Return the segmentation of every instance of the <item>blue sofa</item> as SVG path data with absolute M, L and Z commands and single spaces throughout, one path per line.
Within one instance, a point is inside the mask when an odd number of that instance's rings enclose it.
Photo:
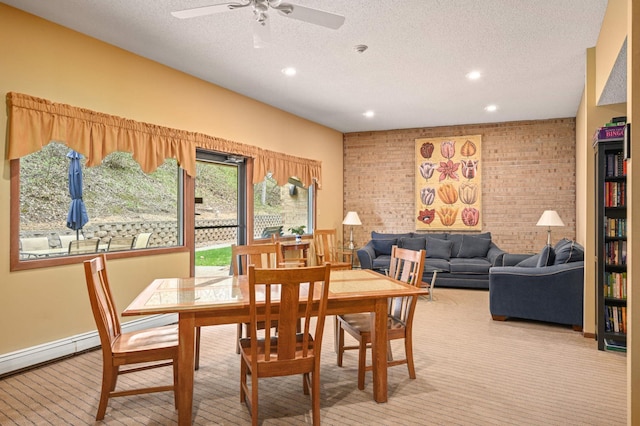
M 494 320 L 503 321 L 511 317 L 570 325 L 577 330 L 582 330 L 583 324 L 584 258 L 584 250 L 579 244 L 571 240 L 563 239 L 555 247 L 547 246 L 537 255 L 516 255 L 510 254 L 503 256 L 503 264 L 507 266 L 492 267 L 489 272 L 490 312 Z
M 391 248 L 393 245 L 414 250 L 426 249 L 425 268 L 422 281 L 426 284 L 430 282 L 433 268 L 439 269 L 436 283 L 436 287 L 455 287 L 489 289 L 489 269 L 493 266 L 501 265 L 504 252 L 492 242 L 490 232 L 479 234 L 433 233 L 417 233 L 413 232 L 400 234 L 380 233 L 373 231 L 371 235 L 371 240 L 363 247 L 357 251 L 358 258 L 363 269 L 371 269 L 382 273 L 389 268 Z

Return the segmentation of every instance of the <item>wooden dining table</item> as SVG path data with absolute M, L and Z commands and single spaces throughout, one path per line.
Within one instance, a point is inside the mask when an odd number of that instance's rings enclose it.
M 195 327 L 249 322 L 249 302 L 248 281 L 246 276 L 214 277 L 162 278 L 155 280 L 141 292 L 123 312 L 123 316 L 178 313 L 179 334 L 178 377 L 178 417 L 180 425 L 191 425 L 194 383 L 194 355 Z M 400 282 L 369 270 L 331 270 L 327 315 L 366 312 L 372 312 L 373 398 L 379 403 L 387 402 L 387 299 L 393 297 L 426 295 L 427 290 Z

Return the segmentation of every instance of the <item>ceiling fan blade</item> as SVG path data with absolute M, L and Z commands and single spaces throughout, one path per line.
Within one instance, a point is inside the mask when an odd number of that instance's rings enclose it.
M 291 6 L 291 11 L 284 9 L 279 11 L 280 14 L 287 17 L 314 24 L 326 27 L 333 29 L 337 29 L 341 27 L 345 21 L 345 17 L 343 16 L 317 9 L 310 8 L 293 4 L 286 4 L 286 6 Z M 285 6 L 284 2 L 281 6 Z
M 235 9 L 248 6 L 250 3 L 245 4 L 236 2 L 230 2 L 226 3 L 219 4 L 176 11 L 170 12 L 174 17 L 182 19 L 197 17 L 202 16 L 234 10 Z
M 271 41 L 271 36 L 269 20 L 267 19 L 261 22 L 254 20 L 253 27 L 253 34 L 254 48 L 262 48 L 266 47 Z

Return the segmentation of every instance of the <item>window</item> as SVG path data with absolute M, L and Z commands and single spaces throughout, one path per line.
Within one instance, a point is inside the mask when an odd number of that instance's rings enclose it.
M 289 178 L 287 182 L 281 186 L 268 174 L 263 181 L 254 185 L 254 238 L 269 238 L 271 234 L 276 233 L 283 235 L 292 235 L 290 228 L 305 226 L 305 233 L 311 233 L 313 229 L 313 208 L 314 186 L 304 187 L 301 181 L 294 177 Z
M 181 244 L 182 239 L 179 215 L 179 169 L 175 160 L 168 160 L 151 174 L 144 174 L 130 153 L 114 152 L 106 157 L 100 166 L 86 168 L 84 158 L 80 158 L 82 200 L 89 220 L 78 229 L 69 229 L 67 221 L 71 203 L 69 179 L 69 170 L 71 159 L 67 156 L 73 152 L 64 144 L 52 142 L 42 149 L 19 160 L 19 186 L 20 190 L 19 221 L 19 261 L 30 261 L 62 257 L 99 251 L 125 251 L 146 248 L 174 247 Z

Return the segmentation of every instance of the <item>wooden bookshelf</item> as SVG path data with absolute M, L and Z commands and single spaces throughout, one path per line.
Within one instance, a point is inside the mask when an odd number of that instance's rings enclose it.
M 594 138 L 594 145 L 597 169 L 596 175 L 597 187 L 596 209 L 597 213 L 596 230 L 597 272 L 596 284 L 597 288 L 597 330 L 598 350 L 626 351 L 626 322 L 627 272 L 626 263 L 627 241 L 626 176 L 626 164 L 623 154 L 623 136 L 606 137 L 600 130 Z

